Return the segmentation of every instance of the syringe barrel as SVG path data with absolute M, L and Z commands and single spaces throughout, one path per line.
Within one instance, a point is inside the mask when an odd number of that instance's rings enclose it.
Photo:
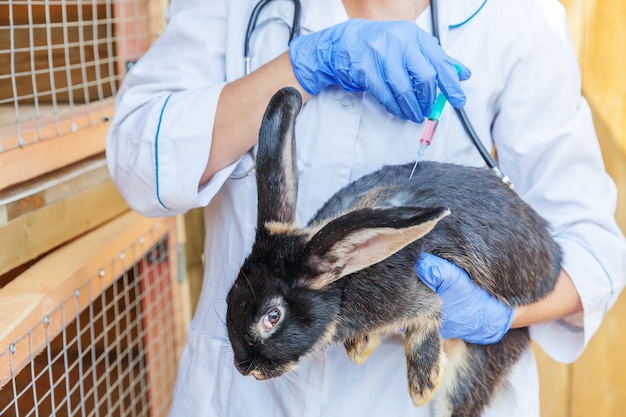
M 419 142 L 424 144 L 428 146 L 430 146 L 436 128 L 438 123 L 435 120 L 427 119 L 424 126 Z

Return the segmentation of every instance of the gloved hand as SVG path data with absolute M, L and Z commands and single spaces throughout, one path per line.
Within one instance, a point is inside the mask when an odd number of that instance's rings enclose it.
M 513 320 L 513 309 L 490 295 L 487 291 L 476 285 L 465 271 L 447 260 L 427 253 L 421 253 L 415 268 L 418 276 L 424 283 L 438 294 L 442 301 L 442 321 L 439 334 L 445 339 L 452 338 L 459 338 L 471 343 L 482 344 L 489 344 L 498 342 L 510 328 Z
M 436 39 L 418 27 L 415 23 L 407 21 L 375 21 L 352 19 L 312 34 L 297 36 L 288 46 L 294 72 L 303 88 L 312 95 L 316 95 L 329 85 L 338 85 L 349 91 L 368 91 L 390 112 L 399 118 L 412 120 L 420 123 L 429 115 L 436 97 L 437 85 L 455 108 L 461 108 L 465 103 L 465 96 L 459 82 L 470 77 L 470 71 L 456 60 L 448 56 L 439 45 Z M 458 74 L 454 64 L 460 65 L 461 70 Z

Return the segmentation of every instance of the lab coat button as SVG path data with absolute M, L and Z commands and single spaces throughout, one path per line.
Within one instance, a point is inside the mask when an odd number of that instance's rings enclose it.
M 347 108 L 354 106 L 355 100 L 353 96 L 351 95 L 345 95 L 339 100 L 342 105 Z

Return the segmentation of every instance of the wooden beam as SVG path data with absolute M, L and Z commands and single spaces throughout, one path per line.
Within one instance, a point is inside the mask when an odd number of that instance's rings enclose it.
M 623 296 L 608 313 L 603 322 L 602 326 L 594 336 L 581 357 L 572 366 L 572 400 L 570 417 L 611 417 L 624 415 L 626 404 L 626 359 L 623 353 L 626 340 L 624 322 L 623 318 L 626 313 L 626 300 Z
M 16 218 L 0 227 L 0 238 L 3 248 L 0 252 L 0 275 L 29 261 L 129 210 L 125 202 L 110 179 L 84 191 L 50 205 L 45 206 Z
M 176 227 L 176 218 L 148 219 L 133 212 L 129 212 L 53 252 L 35 264 L 0 291 L 0 387 L 7 382 L 12 372 L 16 373 L 45 348 L 46 342 L 58 335 L 64 325 L 68 323 L 109 285 L 127 268 L 135 263 L 155 244 Z
M 0 177 L 0 190 L 16 184 L 30 180 L 44 174 L 97 154 L 104 152 L 109 122 L 83 128 L 74 133 L 65 134 L 53 138 L 33 143 L 26 146 L 6 151 L 0 153 L 0 172 L 4 173 Z
M 0 192 L 0 207 L 4 208 L 5 215 L 0 219 L 0 226 L 22 215 L 70 197 L 104 182 L 110 179 L 104 154 L 101 154 L 55 171 L 52 173 L 43 175 L 25 183 L 14 186 Z
M 189 304 L 191 308 L 190 314 L 194 312 L 196 308 L 201 290 L 204 271 L 204 241 L 205 235 L 204 212 L 204 208 L 196 208 L 190 210 L 184 214 L 184 226 L 186 238 L 185 245 L 185 253 L 186 272 L 189 290 Z
M 624 51 L 626 47 L 626 26 L 622 23 L 626 17 L 626 3 L 622 0 L 607 0 L 603 2 L 584 0 L 561 0 L 567 9 L 570 31 L 573 39 L 582 73 L 582 90 L 593 111 L 594 121 L 607 170 L 616 183 L 619 191 L 616 217 L 622 229 L 626 231 L 626 167 L 626 85 L 622 70 L 626 65 L 626 54 L 616 51 Z
M 570 411 L 572 399 L 571 392 L 571 366 L 557 362 L 550 358 L 537 344 L 533 343 L 533 348 L 537 363 L 540 375 L 540 383 L 541 393 L 540 397 L 541 417 L 570 417 Z

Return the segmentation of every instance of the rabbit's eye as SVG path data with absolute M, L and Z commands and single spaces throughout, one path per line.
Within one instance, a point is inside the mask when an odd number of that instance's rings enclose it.
M 282 317 L 282 314 L 279 308 L 273 308 L 267 312 L 262 321 L 263 328 L 268 331 L 273 329 L 280 321 Z

